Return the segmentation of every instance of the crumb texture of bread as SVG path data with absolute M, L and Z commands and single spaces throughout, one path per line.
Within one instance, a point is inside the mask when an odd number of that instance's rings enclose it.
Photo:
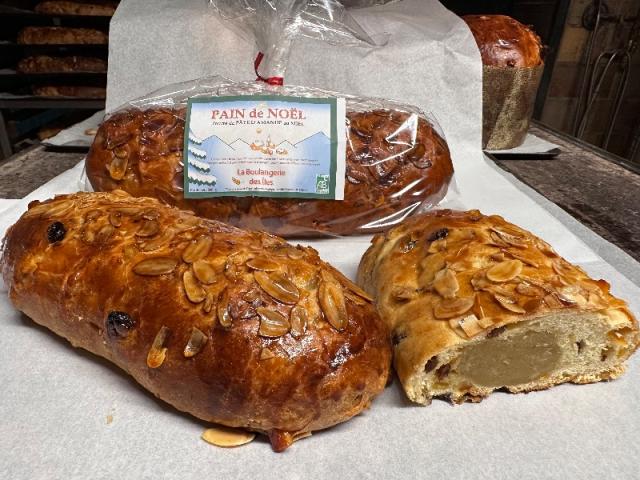
M 462 17 L 469 27 L 475 39 L 481 54 L 483 65 L 489 66 L 513 68 L 514 67 L 535 67 L 543 64 L 542 53 L 543 49 L 540 37 L 529 27 L 508 16 L 502 15 L 467 15 Z
M 281 450 L 310 432 L 343 422 L 365 409 L 385 387 L 391 366 L 391 345 L 388 330 L 376 312 L 369 296 L 335 269 L 321 260 L 314 249 L 291 245 L 266 233 L 245 231 L 161 204 L 156 199 L 134 198 L 122 192 L 79 193 L 32 205 L 6 235 L 2 260 L 2 274 L 13 305 L 35 321 L 78 346 L 112 361 L 158 398 L 205 421 L 267 433 L 275 450 Z
M 461 212 L 444 210 L 416 216 L 384 234 L 376 236 L 361 262 L 358 273 L 358 284 L 375 297 L 379 313 L 392 332 L 395 367 L 408 398 L 426 405 L 434 397 L 448 397 L 454 402 L 479 401 L 495 390 L 503 388 L 514 393 L 545 389 L 564 382 L 587 383 L 616 378 L 624 372 L 624 363 L 639 346 L 638 323 L 625 302 L 611 295 L 607 281 L 591 279 L 582 269 L 564 260 L 543 240 L 497 216 L 486 216 L 477 211 Z

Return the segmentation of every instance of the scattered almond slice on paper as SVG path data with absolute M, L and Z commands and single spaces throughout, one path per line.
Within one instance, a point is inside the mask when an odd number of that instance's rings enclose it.
M 219 447 L 228 448 L 241 446 L 249 443 L 255 439 L 256 434 L 252 432 L 248 432 L 240 429 L 236 429 L 222 426 L 217 426 L 205 430 L 201 437 L 206 442 Z

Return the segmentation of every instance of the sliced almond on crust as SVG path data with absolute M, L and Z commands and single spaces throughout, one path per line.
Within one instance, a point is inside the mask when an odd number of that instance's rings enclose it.
M 115 231 L 115 227 L 110 224 L 106 224 L 101 227 L 97 232 L 94 240 L 98 243 L 106 243 L 111 237 Z
M 350 290 L 345 290 L 344 293 L 346 299 L 348 299 L 354 303 L 358 305 L 367 305 L 369 302 L 360 296 L 356 294 Z
M 566 305 L 571 306 L 577 305 L 582 306 L 586 305 L 587 299 L 579 293 L 577 287 L 573 286 L 568 286 L 563 288 L 556 292 L 556 296 L 562 303 Z
M 347 286 L 350 290 L 360 297 L 369 302 L 373 302 L 374 300 L 372 296 L 370 295 L 358 285 L 345 276 L 339 272 L 341 279 Z
M 183 284 L 187 297 L 191 303 L 200 303 L 204 301 L 206 297 L 207 293 L 205 289 L 201 286 L 191 270 L 186 270 L 183 275 Z
M 247 266 L 253 270 L 266 271 L 266 272 L 275 271 L 279 269 L 279 264 L 273 261 L 259 257 L 249 259 L 246 263 Z
M 319 304 L 327 320 L 336 330 L 341 331 L 348 325 L 348 316 L 346 308 L 345 300 L 341 285 L 334 281 L 329 281 L 323 280 L 318 291 Z
M 484 331 L 484 328 L 480 325 L 479 320 L 475 315 L 471 314 L 458 320 L 458 324 L 468 337 L 472 337 Z
M 270 349 L 265 347 L 261 349 L 259 360 L 260 358 L 261 362 L 263 360 L 267 360 L 275 357 L 276 356 Z
M 472 308 L 475 302 L 475 297 L 461 297 L 454 299 L 445 299 L 436 304 L 434 308 L 434 317 L 441 319 L 447 319 L 461 316 Z
M 203 304 L 203 311 L 206 313 L 210 313 L 213 307 L 213 296 L 211 292 L 207 292 L 206 297 Z
M 291 311 L 290 315 L 290 319 L 291 327 L 290 332 L 293 337 L 296 338 L 300 337 L 305 334 L 309 320 L 308 319 L 308 315 L 306 309 L 301 305 L 295 305 Z
M 491 226 L 491 236 L 494 240 L 498 238 L 504 243 L 512 246 L 518 248 L 526 248 L 527 244 L 524 238 L 508 233 L 500 229 Z
M 481 317 L 479 318 L 478 319 L 478 323 L 481 328 L 485 329 L 490 327 L 495 323 L 492 317 Z
M 501 248 L 505 248 L 509 247 L 509 244 L 502 240 L 500 236 L 493 232 L 489 232 L 491 233 L 489 235 L 490 239 L 487 243 L 490 245 L 496 246 Z
M 165 360 L 167 349 L 164 345 L 167 338 L 170 332 L 168 327 L 162 326 L 155 337 L 147 356 L 147 364 L 149 368 L 157 368 L 161 366 Z
M 258 333 L 260 336 L 273 338 L 282 336 L 289 332 L 290 326 L 289 320 L 282 314 L 280 312 L 263 307 L 256 308 L 256 310 L 260 318 L 260 324 Z
M 231 325 L 233 320 L 229 311 L 229 297 L 228 290 L 225 288 L 219 295 L 217 307 L 216 311 L 218 320 L 221 326 L 228 329 Z
M 109 216 L 109 222 L 116 228 L 121 226 L 122 222 L 122 216 L 120 213 L 116 212 L 111 212 Z
M 472 286 L 475 290 L 482 290 L 492 285 L 490 281 L 486 277 L 485 271 L 477 271 L 472 277 L 470 282 Z
M 563 264 L 562 265 L 561 259 L 559 259 L 552 262 L 552 268 L 554 272 L 558 275 L 562 277 L 562 276 L 566 275 L 567 272 Z
M 111 178 L 118 181 L 123 179 L 125 175 L 127 169 L 128 163 L 128 158 L 125 154 L 125 156 L 114 156 L 112 160 L 107 167 Z
M 530 284 L 540 288 L 547 293 L 552 293 L 556 290 L 550 284 L 541 280 L 535 278 L 524 276 L 519 277 L 522 281 Z
M 175 258 L 167 257 L 151 257 L 143 260 L 137 263 L 133 268 L 135 274 L 147 276 L 157 276 L 172 273 L 175 269 L 178 263 L 178 262 Z
M 268 294 L 275 299 L 286 304 L 296 304 L 300 297 L 300 293 L 295 284 L 281 273 L 275 272 L 269 273 L 261 271 L 254 271 L 254 277 L 259 286 Z
M 220 426 L 218 426 L 204 431 L 201 438 L 208 443 L 219 447 L 228 448 L 241 446 L 249 443 L 255 439 L 256 434 L 252 432 L 248 432 L 243 430 Z
M 537 286 L 531 284 L 525 281 L 523 281 L 516 286 L 516 292 L 522 295 L 533 297 L 542 297 L 545 293 L 543 289 Z
M 196 261 L 192 263 L 193 272 L 196 278 L 202 283 L 206 285 L 213 284 L 216 280 L 216 273 L 214 267 L 209 263 L 201 259 Z
M 494 293 L 494 297 L 497 302 L 504 308 L 510 311 L 515 313 L 522 314 L 526 313 L 526 310 L 518 305 L 515 299 L 509 296 L 504 295 L 496 293 Z
M 195 327 L 192 327 L 191 335 L 185 348 L 183 353 L 185 357 L 189 358 L 194 356 L 198 354 L 207 342 L 208 338 L 202 331 Z
M 489 268 L 486 273 L 486 277 L 490 280 L 497 283 L 506 282 L 513 279 L 521 273 L 523 266 L 522 261 L 515 259 L 517 260 L 505 260 Z
M 187 263 L 192 263 L 198 260 L 202 259 L 207 256 L 211 248 L 213 242 L 210 236 L 201 236 L 193 242 L 190 243 L 184 250 L 182 254 L 182 259 Z
M 555 293 L 550 293 L 543 298 L 544 302 L 549 308 L 554 309 L 562 308 L 563 306 L 562 302 L 558 299 Z
M 455 273 L 451 270 L 446 268 L 436 273 L 433 283 L 435 289 L 443 298 L 454 298 L 459 290 L 459 285 Z
M 490 257 L 491 259 L 498 262 L 502 262 L 504 259 L 504 253 L 505 252 L 501 251 L 490 255 Z
M 55 216 L 63 216 L 67 213 L 71 211 L 74 206 L 74 202 L 71 200 L 62 201 L 58 200 L 53 201 L 55 202 L 45 203 L 40 203 L 34 207 L 29 208 L 25 216 L 32 216 L 30 215 L 40 214 L 47 218 L 51 218 Z
M 159 232 L 160 226 L 157 220 L 145 220 L 141 226 L 135 234 L 136 236 L 141 237 L 150 237 L 155 235 Z
M 516 259 L 521 261 L 523 264 L 531 266 L 535 268 L 539 268 L 539 263 L 529 258 L 525 255 L 518 254 L 514 252 L 506 250 L 505 253 L 510 256 Z
M 138 247 L 141 251 L 148 252 L 154 251 L 159 249 L 168 245 L 172 239 L 174 234 L 170 229 L 169 229 L 162 234 L 154 237 L 148 238 L 144 238 L 143 241 L 138 243 Z
M 305 248 L 303 247 L 294 247 L 287 250 L 287 256 L 292 259 L 297 260 L 301 259 L 305 256 L 305 251 L 303 250 L 298 249 L 301 248 Z

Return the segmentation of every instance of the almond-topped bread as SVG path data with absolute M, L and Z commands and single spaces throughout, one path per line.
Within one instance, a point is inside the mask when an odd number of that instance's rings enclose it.
M 563 382 L 587 383 L 616 378 L 624 372 L 624 362 L 639 345 L 638 324 L 625 302 L 612 296 L 607 281 L 592 279 L 581 269 L 564 260 L 545 241 L 497 216 L 485 216 L 477 211 L 462 212 L 438 211 L 412 218 L 383 235 L 376 236 L 361 262 L 357 282 L 376 298 L 379 314 L 392 330 L 395 367 L 408 397 L 415 402 L 426 404 L 434 397 L 445 396 L 456 402 L 479 401 L 498 388 L 521 392 L 544 389 Z
M 481 54 L 483 65 L 510 68 L 533 67 L 543 64 L 542 54 L 543 48 L 540 37 L 529 27 L 508 16 L 502 15 L 467 15 L 462 17 L 469 27 L 475 39 Z
M 102 123 L 86 159 L 87 175 L 95 191 L 123 190 L 133 195 L 158 198 L 165 203 L 194 211 L 199 216 L 229 223 L 239 227 L 265 231 L 287 237 L 361 234 L 382 231 L 423 206 L 436 204 L 444 197 L 453 174 L 453 166 L 447 143 L 434 126 L 422 115 L 399 110 L 379 109 L 358 112 L 356 102 L 349 102 L 347 106 L 346 127 L 346 163 L 344 200 L 301 198 L 238 197 L 186 198 L 184 192 L 183 152 L 185 131 L 185 109 L 181 107 L 126 108 L 113 114 Z
M 6 234 L 2 262 L 2 274 L 13 305 L 40 324 L 69 340 L 72 344 L 104 357 L 122 368 L 150 392 L 180 410 L 210 422 L 269 434 L 273 449 L 282 451 L 296 439 L 347 420 L 365 409 L 386 384 L 391 365 L 391 340 L 368 295 L 320 258 L 313 248 L 295 247 L 272 235 L 241 230 L 215 221 L 203 219 L 148 198 L 134 198 L 123 192 L 70 194 L 42 203 L 35 202 Z

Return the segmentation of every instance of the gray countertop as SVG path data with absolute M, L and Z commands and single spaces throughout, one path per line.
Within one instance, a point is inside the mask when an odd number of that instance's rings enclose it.
M 54 152 L 46 150 L 43 145 L 37 145 L 13 155 L 0 163 L 0 198 L 11 198 L 15 199 L 23 197 L 51 179 L 75 165 L 84 158 L 85 152 Z
M 633 171 L 634 164 L 623 166 L 624 160 L 555 132 L 540 125 L 535 125 L 530 129 L 532 133 L 559 146 L 562 152 L 553 159 L 535 158 L 506 160 L 508 159 L 495 160 L 497 165 L 510 173 L 564 210 L 583 224 L 607 240 L 619 247 L 635 259 L 640 261 L 640 174 Z

